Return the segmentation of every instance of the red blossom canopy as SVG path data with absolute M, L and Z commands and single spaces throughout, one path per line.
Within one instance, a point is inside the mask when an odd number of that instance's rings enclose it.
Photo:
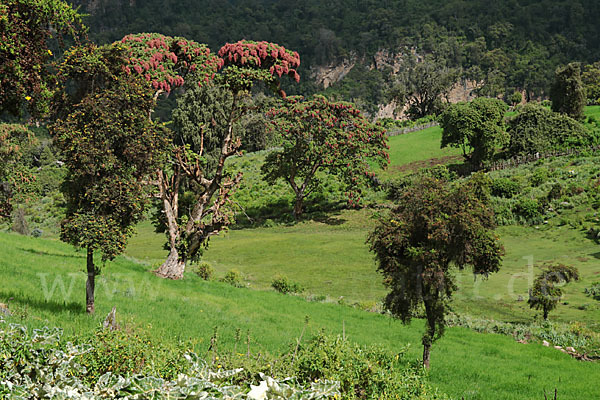
M 181 37 L 170 37 L 155 33 L 129 34 L 114 45 L 124 46 L 128 49 L 129 65 L 122 67 L 127 74 L 134 72 L 142 74 L 155 90 L 163 90 L 169 93 L 173 88 L 182 86 L 185 81 L 184 77 L 193 72 L 194 79 L 198 79 L 199 86 L 213 79 L 218 69 L 223 66 L 223 60 L 211 53 L 207 46 Z

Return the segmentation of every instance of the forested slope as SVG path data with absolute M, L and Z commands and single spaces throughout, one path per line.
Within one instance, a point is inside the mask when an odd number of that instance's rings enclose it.
M 314 0 L 243 0 L 222 1 L 218 0 L 75 0 L 90 16 L 87 22 L 91 29 L 91 37 L 98 42 L 114 41 L 131 32 L 155 31 L 170 35 L 181 35 L 207 44 L 214 50 L 226 42 L 243 38 L 272 41 L 297 50 L 302 56 L 303 82 L 294 90 L 305 93 L 317 90 L 309 81 L 307 73 L 310 67 L 332 63 L 352 56 L 370 65 L 372 55 L 381 48 L 399 52 L 410 47 L 422 53 L 433 52 L 444 58 L 448 65 L 461 67 L 465 78 L 490 81 L 489 94 L 509 88 L 526 89 L 535 94 L 546 93 L 556 66 L 572 61 L 591 62 L 600 59 L 600 3 L 594 0 L 510 0 L 499 2 L 480 0 L 396 0 L 378 1 L 334 0 L 325 2 Z M 381 101 L 382 93 L 371 91 L 369 102 Z M 350 79 L 361 81 L 356 75 Z

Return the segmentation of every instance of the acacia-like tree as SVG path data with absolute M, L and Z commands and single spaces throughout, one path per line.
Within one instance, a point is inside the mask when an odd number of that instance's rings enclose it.
M 492 160 L 497 151 L 509 143 L 510 138 L 506 132 L 504 120 L 504 115 L 508 107 L 504 102 L 497 99 L 480 97 L 468 103 L 458 103 L 449 105 L 440 117 L 440 125 L 443 129 L 441 147 L 452 147 L 461 148 L 465 159 L 478 168 L 483 167 L 484 163 Z
M 68 3 L 61 0 L 3 0 L 0 4 L 0 112 L 6 111 L 18 116 L 24 105 L 34 117 L 40 117 L 48 111 L 51 94 L 53 89 L 52 76 L 47 67 L 48 62 L 53 52 L 49 49 L 49 39 L 54 38 L 60 39 L 65 35 L 76 37 L 84 31 L 80 15 Z
M 565 66 L 557 68 L 552 86 L 550 92 L 550 98 L 552 102 L 552 111 L 565 114 L 574 119 L 579 120 L 583 118 L 583 110 L 586 104 L 586 91 L 581 78 L 581 68 L 579 63 L 571 63 Z
M 447 95 L 452 86 L 457 80 L 459 75 L 457 71 L 451 68 L 447 67 L 445 60 L 431 56 L 427 56 L 419 60 L 410 55 L 404 58 L 405 66 L 393 86 L 390 92 L 391 97 L 399 103 L 408 105 L 408 114 L 411 118 L 416 119 L 424 117 L 428 115 L 436 114 L 441 110 L 442 102 L 442 98 Z
M 281 95 L 285 96 L 279 85 L 281 76 L 287 75 L 299 81 L 299 76 L 296 70 L 300 62 L 298 54 L 273 43 L 263 42 L 242 41 L 223 46 L 218 53 L 218 65 L 222 68 L 214 78 L 215 86 L 191 90 L 183 96 L 173 117 L 178 127 L 177 140 L 174 144 L 170 165 L 158 171 L 158 183 L 163 212 L 161 220 L 168 238 L 169 256 L 156 272 L 160 276 L 172 279 L 182 279 L 187 261 L 198 259 L 210 237 L 217 234 L 230 224 L 231 218 L 227 204 L 230 195 L 240 182 L 241 174 L 232 176 L 225 172 L 225 161 L 238 152 L 241 146 L 241 138 L 236 129 L 241 118 L 248 110 L 246 99 L 254 83 L 260 81 Z M 186 207 L 182 207 L 181 191 L 190 190 Z
M 141 220 L 149 202 L 146 182 L 159 164 L 169 141 L 165 129 L 149 120 L 148 115 L 154 104 L 153 94 L 147 90 L 146 80 L 137 75 L 126 75 L 123 68 L 127 61 L 123 51 L 113 46 L 96 47 L 90 46 L 75 48 L 67 53 L 59 71 L 59 76 L 64 85 L 71 84 L 71 90 L 63 92 L 55 98 L 55 114 L 57 119 L 51 126 L 51 132 L 67 169 L 67 174 L 62 189 L 67 205 L 66 217 L 61 224 L 61 240 L 87 250 L 86 310 L 89 314 L 94 312 L 95 277 L 99 272 L 99 267 L 94 262 L 94 252 L 99 251 L 104 262 L 123 252 L 135 224 Z
M 547 320 L 549 312 L 556 308 L 559 301 L 563 294 L 562 288 L 556 285 L 579 280 L 579 274 L 576 268 L 562 264 L 556 264 L 544 268 L 536 278 L 532 287 L 529 291 L 529 296 L 528 303 L 530 307 L 543 311 L 543 319 Z
M 409 185 L 398 199 L 398 204 L 388 217 L 382 218 L 368 238 L 368 242 L 378 261 L 378 271 L 383 274 L 385 286 L 390 290 L 385 299 L 385 307 L 395 316 L 407 323 L 424 307 L 426 326 L 422 340 L 423 346 L 423 365 L 429 367 L 431 345 L 445 333 L 445 316 L 449 310 L 449 304 L 456 287 L 452 270 L 453 266 L 460 269 L 471 266 L 474 274 L 485 277 L 489 274 L 498 271 L 503 253 L 503 248 L 493 230 L 495 225 L 493 213 L 488 204 L 489 196 L 483 174 L 476 176 L 464 184 L 452 187 L 442 180 L 425 176 Z
M 282 149 L 269 153 L 262 168 L 263 177 L 271 183 L 283 178 L 291 187 L 295 193 L 294 216 L 297 220 L 303 212 L 303 201 L 319 184 L 317 173 L 321 171 L 338 176 L 346 184 L 351 207 L 360 203 L 360 187 L 368 184 L 370 176 L 374 174 L 371 170 L 370 163 L 386 166 L 389 161 L 385 131 L 381 125 L 369 122 L 351 103 L 331 101 L 321 95 L 307 100 L 301 97 L 287 97 L 282 106 L 269 111 L 273 127 L 281 137 Z

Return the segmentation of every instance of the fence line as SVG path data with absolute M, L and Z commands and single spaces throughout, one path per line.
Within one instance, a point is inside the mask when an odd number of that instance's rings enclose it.
M 418 131 L 437 126 L 439 126 L 439 123 L 437 121 L 433 121 L 428 123 L 411 127 L 399 128 L 392 130 L 388 131 L 387 134 L 389 136 L 396 136 L 400 135 L 414 132 Z
M 586 152 L 596 153 L 600 151 L 600 145 L 577 149 L 569 148 L 565 150 L 531 154 L 520 156 L 516 156 L 509 159 L 496 161 L 482 169 L 488 171 L 494 171 L 503 170 L 509 168 L 513 168 L 539 160 L 554 157 L 566 156 L 579 154 Z M 468 164 L 463 164 L 460 168 L 460 172 L 464 175 L 472 173 L 478 170 L 477 168 Z

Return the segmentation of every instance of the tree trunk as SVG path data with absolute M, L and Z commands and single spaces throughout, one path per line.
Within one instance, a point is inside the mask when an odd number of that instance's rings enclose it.
M 182 279 L 185 269 L 186 264 L 185 259 L 180 259 L 178 252 L 176 248 L 171 248 L 169 255 L 166 260 L 155 272 L 159 276 L 165 278 L 177 280 L 178 279 Z
M 95 278 L 96 272 L 94 264 L 93 255 L 93 249 L 90 247 L 88 247 L 87 252 L 87 271 L 86 294 L 86 310 L 88 314 L 93 314 L 95 310 L 94 298 L 95 286 Z
M 294 214 L 294 219 L 297 220 L 298 220 L 303 211 L 303 197 L 297 195 L 296 198 L 293 212 Z
M 549 313 L 548 309 L 544 308 L 543 311 L 543 316 L 544 320 L 547 320 L 548 318 L 548 313 Z
M 423 366 L 427 369 L 431 368 L 430 367 L 430 356 L 431 344 L 429 343 L 424 343 L 423 356 Z

